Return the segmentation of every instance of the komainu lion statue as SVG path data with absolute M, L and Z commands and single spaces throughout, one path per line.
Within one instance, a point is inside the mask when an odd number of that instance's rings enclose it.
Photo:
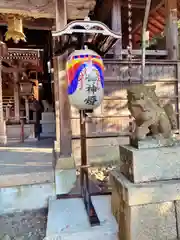
M 156 87 L 155 85 L 151 86 L 140 85 L 132 86 L 127 90 L 128 104 L 128 108 L 131 114 L 135 120 L 135 128 L 133 132 L 131 137 L 135 139 L 141 140 L 145 139 L 148 134 L 156 138 L 157 137 L 161 136 L 165 138 L 170 138 L 172 135 L 172 130 L 177 128 L 176 114 L 174 112 L 172 104 L 168 103 L 163 106 L 160 103 L 155 91 Z

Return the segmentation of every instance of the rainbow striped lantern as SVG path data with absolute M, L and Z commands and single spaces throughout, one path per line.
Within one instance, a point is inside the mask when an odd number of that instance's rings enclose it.
M 68 93 L 70 102 L 72 105 L 80 110 L 93 109 L 99 106 L 103 100 L 104 94 L 104 67 L 102 59 L 98 54 L 91 50 L 88 49 L 84 50 L 76 50 L 68 57 L 66 68 L 67 72 L 68 84 Z

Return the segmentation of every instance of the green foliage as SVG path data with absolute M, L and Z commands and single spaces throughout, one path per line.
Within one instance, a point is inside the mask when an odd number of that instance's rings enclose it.
M 177 23 L 178 25 L 178 31 L 180 28 L 180 21 L 179 19 Z
M 164 32 L 159 33 L 161 34 L 156 35 L 150 40 L 149 45 L 149 46 L 157 44 L 158 40 L 162 39 L 163 37 L 164 39 L 165 34 L 164 36 Z M 178 26 L 178 30 L 180 30 L 180 20 L 177 21 Z
M 154 36 L 150 41 L 149 44 L 149 46 L 157 44 L 158 40 L 165 38 L 164 37 L 164 32 L 163 32 L 159 34 Z

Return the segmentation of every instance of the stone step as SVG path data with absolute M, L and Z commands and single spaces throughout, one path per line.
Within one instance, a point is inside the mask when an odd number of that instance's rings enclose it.
M 1 201 L 0 208 L 0 215 L 10 213 L 26 211 L 30 211 L 43 208 L 47 208 L 48 206 L 48 199 L 53 196 L 55 196 L 54 185 L 53 183 L 40 183 L 42 184 L 23 185 L 10 187 L 6 187 L 0 188 L 0 203 Z
M 82 198 L 65 199 L 55 200 L 50 200 L 49 204 L 48 221 L 47 223 L 46 240 L 53 240 L 57 239 L 66 240 L 98 240 L 102 237 L 105 240 L 118 240 L 118 229 L 117 224 L 114 218 L 111 213 L 111 196 L 93 196 L 92 201 L 96 211 L 101 223 L 100 226 L 91 227 L 86 212 Z
M 10 144 L 6 146 L 0 146 L 0 153 L 1 156 L 0 161 L 0 188 L 9 187 L 13 187 L 23 185 L 27 185 L 47 183 L 54 183 L 54 172 L 52 160 L 53 156 L 52 155 L 52 148 L 38 148 L 35 143 L 25 143 L 20 145 L 18 144 Z
M 7 135 L 7 144 L 16 143 L 18 143 L 22 141 L 19 136 L 19 138 L 17 137 L 8 137 Z M 24 142 L 31 142 L 29 143 L 33 142 L 37 142 L 38 140 L 38 139 L 34 137 L 35 138 L 29 137 L 27 138 L 26 139 L 25 137 Z
M 0 176 L 0 188 L 11 187 L 15 187 L 19 186 L 37 184 L 50 183 L 54 183 L 54 172 L 53 170 L 45 171 L 41 170 L 43 171 L 32 172 L 26 173 L 28 172 L 23 173 L 17 172 L 18 173 L 2 174 Z
M 51 138 L 55 138 L 56 137 L 56 133 L 54 132 L 49 132 L 43 133 L 44 132 L 40 133 L 41 138 L 42 137 Z

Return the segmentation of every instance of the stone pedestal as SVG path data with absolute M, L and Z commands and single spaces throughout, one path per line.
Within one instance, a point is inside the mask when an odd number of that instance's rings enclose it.
M 74 159 L 71 155 L 71 157 L 57 157 L 55 160 L 55 178 L 56 194 L 68 194 L 75 185 L 76 183 L 76 169 Z
M 180 146 L 164 147 L 141 149 L 137 149 L 133 147 L 126 145 L 128 146 L 120 146 L 121 172 L 129 179 L 135 183 L 162 180 L 180 179 Z
M 42 115 L 42 120 L 40 122 L 42 126 L 42 131 L 41 136 L 48 137 L 55 137 L 56 135 L 55 119 L 55 115 L 54 112 L 43 112 Z
M 164 147 L 162 142 L 159 146 L 154 141 L 148 146 L 144 143 L 138 143 L 137 148 L 128 145 L 124 146 L 120 146 L 120 154 L 121 166 L 110 174 L 110 181 L 112 185 L 112 211 L 119 225 L 119 239 L 128 240 L 174 240 L 180 238 L 180 158 L 180 146 L 177 144 L 167 147 L 167 141 Z
M 172 240 L 179 239 L 178 232 L 179 234 L 180 224 L 180 180 L 160 181 L 152 183 L 134 184 L 131 182 L 118 171 L 114 171 L 111 173 L 110 180 L 113 188 L 112 193 L 112 211 L 119 225 L 119 240 L 123 239 L 124 240 Z

